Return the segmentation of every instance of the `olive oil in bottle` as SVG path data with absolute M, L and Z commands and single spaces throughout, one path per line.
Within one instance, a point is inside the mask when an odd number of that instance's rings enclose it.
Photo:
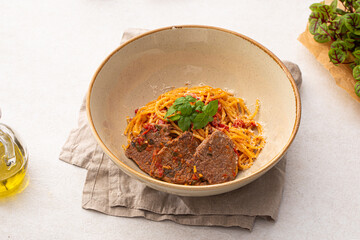
M 24 179 L 26 173 L 27 165 L 26 153 L 20 144 L 20 149 L 17 144 L 14 144 L 14 148 L 16 160 L 15 164 L 9 167 L 7 165 L 3 158 L 5 157 L 5 149 L 4 145 L 0 141 L 0 196 L 4 196 L 14 192 L 20 185 Z
M 24 179 L 26 172 L 28 161 L 28 156 L 27 151 L 17 133 L 7 125 L 0 123 L 0 197 L 7 196 L 14 194 L 19 192 L 25 188 L 25 186 L 21 189 L 19 188 Z M 2 114 L 0 108 L 0 119 Z

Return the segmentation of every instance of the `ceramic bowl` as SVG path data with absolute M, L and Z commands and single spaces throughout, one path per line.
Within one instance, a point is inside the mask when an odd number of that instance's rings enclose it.
M 227 30 L 208 26 L 176 26 L 163 28 L 147 32 L 124 43 L 111 53 L 100 66 L 92 79 L 88 93 L 86 106 L 89 123 L 96 139 L 104 151 L 122 171 L 152 188 L 169 193 L 186 196 L 206 196 L 224 193 L 241 187 L 255 180 L 274 166 L 283 156 L 288 149 L 296 134 L 299 126 L 301 111 L 299 94 L 293 78 L 287 68 L 273 53 L 257 42 L 241 34 Z M 239 172 L 235 180 L 219 184 L 203 186 L 190 186 L 167 183 L 153 178 L 145 173 L 130 159 L 125 156 L 122 145 L 127 144 L 126 138 L 123 134 L 126 126 L 126 116 L 134 116 L 134 110 L 157 98 L 160 94 L 174 87 L 195 86 L 203 84 L 233 92 L 235 96 L 243 98 L 250 109 L 254 110 L 256 98 L 260 100 L 261 104 L 260 111 L 255 120 L 259 121 L 263 126 L 266 139 L 266 145 L 250 169 Z

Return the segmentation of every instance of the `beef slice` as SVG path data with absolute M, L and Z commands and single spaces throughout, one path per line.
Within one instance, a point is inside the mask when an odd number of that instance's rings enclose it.
M 226 182 L 235 179 L 238 169 L 238 157 L 234 150 L 235 146 L 233 142 L 226 134 L 221 131 L 214 131 L 211 135 L 202 142 L 198 147 L 195 154 L 194 153 L 193 163 L 196 168 L 196 174 L 209 184 L 214 184 Z
M 150 175 L 158 179 L 161 179 L 167 182 L 179 184 L 193 184 L 197 179 L 193 177 L 193 170 L 192 159 L 197 148 L 199 144 L 199 140 L 195 138 L 191 132 L 185 132 L 175 139 L 167 143 L 154 157 L 153 161 L 151 165 Z
M 128 148 L 126 149 L 125 154 L 128 158 L 132 159 L 139 167 L 141 169 L 148 174 L 150 173 L 150 168 L 153 157 L 153 155 L 163 147 L 167 142 L 171 140 L 169 129 L 169 125 L 163 124 L 149 124 L 142 129 L 140 133 L 137 137 L 133 138 Z

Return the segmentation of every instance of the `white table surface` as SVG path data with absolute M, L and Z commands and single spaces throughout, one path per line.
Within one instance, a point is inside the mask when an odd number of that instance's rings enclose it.
M 30 153 L 28 172 L 29 184 L 22 194 L 0 201 L 0 239 L 198 239 L 360 239 L 360 234 L 360 104 L 352 99 L 347 93 L 335 85 L 333 78 L 296 39 L 305 28 L 310 11 L 308 7 L 314 0 L 241 1 L 140 0 L 126 1 L 107 0 L 19 1 L 0 1 L 0 104 L 3 114 L 1 121 L 10 125 L 18 131 L 26 142 Z M 218 26 L 242 33 L 262 43 L 281 59 L 293 61 L 299 65 L 303 74 L 303 83 L 301 91 L 302 105 L 302 116 L 299 132 L 287 154 L 286 183 L 278 219 L 275 223 L 258 219 L 252 232 L 237 228 L 203 227 L 184 226 L 170 222 L 155 222 L 139 218 L 132 219 L 109 216 L 81 208 L 81 198 L 86 171 L 58 160 L 59 152 L 71 129 L 76 128 L 78 110 L 93 75 L 99 65 L 108 54 L 118 46 L 124 29 L 133 27 L 151 29 L 178 24 L 197 24 Z

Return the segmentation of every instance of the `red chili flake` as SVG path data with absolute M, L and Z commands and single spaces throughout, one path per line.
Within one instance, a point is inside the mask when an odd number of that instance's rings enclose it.
M 140 145 L 142 145 L 142 143 L 143 143 L 145 139 L 141 137 L 140 136 L 137 140 Z
M 234 178 L 236 175 L 236 173 L 233 171 L 232 173 Z
M 155 125 L 150 123 L 145 123 L 147 124 L 144 124 L 143 128 L 148 130 L 152 130 L 154 132 L 158 131 L 157 130 L 155 127 Z M 145 134 L 149 131 L 145 131 L 146 133 Z
M 223 174 L 223 177 L 227 177 L 228 175 L 227 174 Z
M 214 127 L 218 127 L 217 126 L 220 122 L 221 117 L 220 113 L 217 112 L 214 117 L 214 119 L 211 123 L 211 125 L 213 125 Z
M 214 120 L 210 123 L 213 127 L 218 127 L 218 126 L 220 122 L 219 123 L 219 118 L 221 118 L 220 114 L 219 116 L 218 113 L 214 116 Z
M 142 133 L 142 135 L 144 135 L 148 133 L 151 129 L 149 127 L 147 130 Z
M 222 128 L 226 130 L 229 130 L 229 127 L 228 126 L 221 123 L 220 124 L 219 122 L 218 127 Z
M 135 113 L 136 115 L 139 109 L 135 109 Z
M 236 119 L 234 122 L 233 126 L 235 127 L 239 127 L 244 128 L 246 127 L 246 125 L 244 121 L 240 119 Z
M 164 173 L 164 171 L 162 167 L 160 168 L 158 168 L 159 177 L 162 177 Z
M 194 180 L 198 180 L 198 178 L 194 173 L 192 176 L 193 181 Z
M 250 124 L 252 125 L 250 126 L 256 127 L 258 125 L 256 123 L 252 121 Z
M 234 148 L 233 147 L 234 152 L 239 156 L 240 156 L 239 152 Z

